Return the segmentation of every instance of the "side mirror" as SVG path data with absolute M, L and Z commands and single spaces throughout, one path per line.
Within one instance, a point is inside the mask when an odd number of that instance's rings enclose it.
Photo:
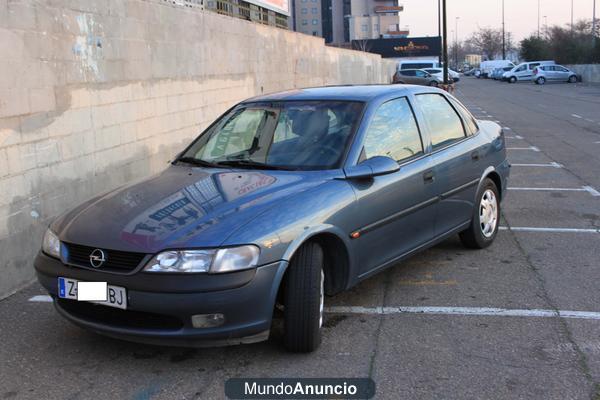
M 398 162 L 389 157 L 383 156 L 375 156 L 358 164 L 358 165 L 345 168 L 344 171 L 347 179 L 365 179 L 393 173 L 399 171 L 400 168 Z

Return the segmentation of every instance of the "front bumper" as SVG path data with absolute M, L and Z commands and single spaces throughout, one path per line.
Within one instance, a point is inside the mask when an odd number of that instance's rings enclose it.
M 279 285 L 287 264 L 283 261 L 259 267 L 254 270 L 218 275 L 199 274 L 184 276 L 178 275 L 139 273 L 129 276 L 118 275 L 66 266 L 59 261 L 40 253 L 34 263 L 38 279 L 52 297 L 57 311 L 70 322 L 98 333 L 121 339 L 152 344 L 194 347 L 225 345 L 256 342 L 268 339 L 273 310 Z M 58 277 L 65 277 L 85 281 L 104 281 L 112 285 L 122 286 L 127 289 L 128 309 L 122 310 L 101 305 L 58 298 Z M 191 322 L 191 315 L 221 313 L 225 315 L 225 322 L 222 326 L 213 328 L 194 328 Z M 163 279 L 166 285 L 160 284 Z

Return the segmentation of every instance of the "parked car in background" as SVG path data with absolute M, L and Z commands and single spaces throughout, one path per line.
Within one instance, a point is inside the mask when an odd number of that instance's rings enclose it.
M 546 61 L 537 61 L 525 62 L 518 65 L 503 74 L 503 80 L 507 81 L 510 83 L 515 83 L 519 81 L 529 81 L 532 79 L 533 71 L 535 68 L 541 65 L 552 65 L 556 63 L 550 59 Z
M 503 75 L 504 77 L 504 73 L 509 72 L 514 67 L 505 67 L 503 68 L 497 68 L 496 71 L 495 69 L 494 80 L 504 80 Z
M 473 76 L 475 72 L 475 68 L 471 68 L 466 70 L 465 70 L 463 74 L 465 76 Z
M 427 69 L 423 69 L 423 70 L 432 75 L 436 77 L 441 81 L 439 82 L 443 82 L 443 68 L 425 68 Z M 452 82 L 458 82 L 460 79 L 460 74 L 452 69 L 448 69 L 448 75 Z
M 457 99 L 440 89 L 414 86 L 375 85 L 300 89 L 257 97 L 235 105 L 204 131 L 163 172 L 96 197 L 63 214 L 50 224 L 34 264 L 39 282 L 48 291 L 59 314 L 72 323 L 95 332 L 131 341 L 186 346 L 258 342 L 269 337 L 274 309 L 283 310 L 283 345 L 292 352 L 314 351 L 321 342 L 325 295 L 335 295 L 419 252 L 458 233 L 465 247 L 481 249 L 493 244 L 500 224 L 500 204 L 505 192 L 510 169 L 502 127 L 491 121 L 477 121 Z M 105 301 L 78 301 L 86 286 L 82 282 L 107 283 L 109 294 Z M 482 264 L 491 256 L 482 252 Z
M 483 78 L 487 78 L 491 76 L 492 71 L 496 68 L 514 67 L 514 64 L 509 60 L 491 60 L 487 61 L 483 61 L 480 65 L 481 75 Z
M 441 83 L 443 83 L 443 79 L 441 79 L 423 70 L 419 69 L 406 69 L 404 70 L 400 70 L 396 72 L 393 78 L 393 83 L 398 84 L 410 84 L 426 86 L 437 86 Z
M 474 76 L 479 79 L 480 77 L 481 79 L 481 71 L 480 69 L 476 69 L 473 74 L 473 76 Z
M 397 70 L 412 69 L 438 68 L 442 68 L 442 64 L 436 59 L 426 60 L 428 59 L 402 59 L 398 61 Z
M 548 81 L 560 81 L 564 82 L 575 83 L 578 81 L 578 77 L 576 73 L 563 66 L 559 65 L 540 65 L 533 70 L 532 76 L 531 80 L 537 84 L 544 84 Z

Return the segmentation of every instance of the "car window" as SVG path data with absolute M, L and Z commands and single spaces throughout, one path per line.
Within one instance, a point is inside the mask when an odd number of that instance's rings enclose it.
M 218 165 L 228 166 L 233 163 L 240 167 L 251 164 L 261 164 L 266 167 L 307 170 L 330 169 L 338 167 L 349 144 L 362 113 L 364 103 L 345 101 L 318 101 L 285 101 L 277 102 L 241 104 L 226 114 L 202 134 L 182 156 Z
M 477 123 L 472 115 L 459 101 L 452 97 L 449 97 L 456 110 L 458 110 L 462 117 L 466 127 L 468 135 L 472 135 L 476 133 L 479 129 Z
M 406 98 L 401 98 L 386 102 L 377 109 L 366 132 L 364 147 L 364 158 L 367 159 L 376 156 L 387 156 L 396 160 L 401 161 L 423 153 L 423 147 L 418 127 L 411 108 Z
M 423 94 L 415 96 L 422 111 L 430 131 L 433 149 L 440 148 L 454 141 L 465 138 L 465 131 L 460 117 L 444 96 L 440 94 Z
M 529 64 L 529 69 L 532 70 L 536 67 L 540 65 L 540 63 L 531 63 L 533 64 Z
M 416 76 L 419 77 L 425 77 L 428 75 L 423 71 L 414 71 L 416 72 Z
M 401 71 L 401 74 L 405 76 L 414 76 L 416 75 L 416 71 L 412 70 L 404 70 L 406 71 Z
M 560 71 L 563 72 L 568 72 L 569 70 L 567 68 L 560 66 L 555 67 Z
M 514 71 L 517 72 L 521 72 L 525 70 L 526 69 L 526 65 L 523 65 L 519 67 Z

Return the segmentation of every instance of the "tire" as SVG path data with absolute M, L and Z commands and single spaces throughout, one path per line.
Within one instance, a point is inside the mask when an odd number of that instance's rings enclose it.
M 568 80 L 569 83 L 576 83 L 578 80 L 577 76 L 573 75 L 571 75 Z
M 511 83 L 515 83 L 517 82 L 517 78 L 513 76 L 509 78 L 508 82 Z
M 539 77 L 536 81 L 536 83 L 540 85 L 544 85 L 546 82 L 546 78 L 542 77 Z
M 436 81 L 431 81 L 429 84 L 429 86 L 436 87 L 438 87 L 439 83 Z
M 459 234 L 462 243 L 466 248 L 481 249 L 486 248 L 492 244 L 497 234 L 499 225 L 500 211 L 499 193 L 495 183 L 491 179 L 486 178 L 478 191 L 474 208 L 471 225 L 464 231 Z
M 323 320 L 324 285 L 323 261 L 324 257 L 322 249 L 318 244 L 309 242 L 303 245 L 294 256 L 286 272 L 285 281 L 284 304 L 284 346 L 288 351 L 305 353 L 314 351 L 319 347 L 321 340 L 321 328 Z

